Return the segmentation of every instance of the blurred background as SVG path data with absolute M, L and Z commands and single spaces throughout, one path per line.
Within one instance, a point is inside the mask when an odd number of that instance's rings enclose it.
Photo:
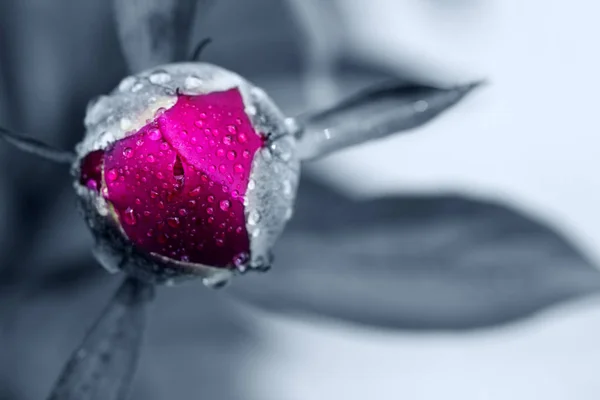
M 289 116 L 330 105 L 357 90 L 394 77 L 448 86 L 485 78 L 488 84 L 444 115 L 419 130 L 347 150 L 306 166 L 304 171 L 312 182 L 349 199 L 369 199 L 385 195 L 431 197 L 450 192 L 479 201 L 495 201 L 542 223 L 572 244 L 574 254 L 593 270 L 600 261 L 600 229 L 597 207 L 600 202 L 596 99 L 600 83 L 600 59 L 593 50 L 600 30 L 595 20 L 600 7 L 591 1 L 518 0 L 219 0 L 206 15 L 198 14 L 194 38 L 213 37 L 202 59 L 232 69 L 264 88 Z M 208 291 L 198 283 L 161 290 L 154 308 L 132 399 L 187 399 L 191 398 L 276 400 L 361 399 L 597 399 L 600 394 L 600 345 L 600 297 L 591 296 L 563 303 L 528 318 L 469 329 L 389 329 L 303 314 L 267 311 L 227 297 L 227 291 Z M 44 399 L 68 356 L 118 284 L 118 278 L 105 274 L 90 257 L 91 237 L 78 215 L 67 169 L 0 146 L 0 400 Z M 110 3 L 63 0 L 0 0 L 0 124 L 68 149 L 83 136 L 82 120 L 88 100 L 113 89 L 128 72 L 119 45 Z M 483 294 L 507 282 L 496 269 L 480 281 Z M 525 259 L 511 283 L 539 279 L 527 271 L 538 259 Z M 443 280 L 444 256 L 426 276 L 434 283 Z M 434 234 L 425 230 L 414 243 L 426 243 Z M 564 281 L 571 266 L 566 258 L 558 281 Z M 419 293 L 435 300 L 436 290 Z M 504 258 L 502 251 L 491 255 L 495 262 Z M 534 243 L 518 236 L 518 245 Z M 559 291 L 558 283 L 543 290 Z M 460 300 L 476 304 L 480 298 Z M 518 292 L 528 294 L 528 283 Z M 345 285 L 343 269 L 339 285 Z

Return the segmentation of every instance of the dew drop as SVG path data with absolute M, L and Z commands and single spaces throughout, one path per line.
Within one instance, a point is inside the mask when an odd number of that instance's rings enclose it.
M 248 187 L 247 185 L 248 190 L 254 190 L 256 185 L 255 181 L 252 179 L 250 179 L 248 183 Z
M 159 195 L 159 193 L 153 190 L 151 191 L 150 192 L 150 197 L 154 199 L 158 197 Z
M 133 151 L 130 147 L 126 147 L 123 151 L 123 156 L 125 156 L 127 158 L 131 158 L 133 155 Z
M 116 170 L 114 169 L 110 169 L 107 174 L 106 178 L 110 181 L 113 182 L 117 180 L 118 178 L 118 174 Z
M 149 76 L 149 80 L 151 83 L 159 85 L 167 83 L 171 80 L 171 76 L 165 71 L 156 71 Z
M 157 141 L 161 139 L 162 138 L 162 134 L 159 129 L 153 128 L 155 129 L 151 129 L 148 133 L 148 136 L 150 140 Z
M 240 226 L 236 228 L 236 232 L 237 234 L 241 234 L 243 232 L 243 228 Z
M 149 154 L 146 158 L 146 161 L 150 163 L 154 163 L 156 160 L 153 154 Z
M 223 149 L 219 148 L 216 152 L 216 155 L 219 157 L 224 157 L 225 155 L 225 151 Z
M 215 197 L 213 195 L 209 195 L 207 198 L 207 200 L 209 203 L 213 203 L 215 201 Z
M 138 139 L 136 142 L 136 146 L 140 147 L 141 146 L 145 143 L 144 142 L 142 139 Z M 143 157 L 143 155 L 140 155 L 140 157 Z
M 228 200 L 223 200 L 220 202 L 220 206 L 221 210 L 226 211 L 228 211 L 231 205 L 231 202 Z
M 162 172 L 158 171 L 155 175 L 157 178 L 162 180 L 163 178 L 164 180 L 164 174 Z
M 239 143 L 243 143 L 242 144 L 247 142 L 247 138 L 246 134 L 242 133 L 240 133 L 237 135 L 237 139 Z
M 187 77 L 184 82 L 184 85 L 186 89 L 195 89 L 199 88 L 202 84 L 202 80 L 201 79 L 197 77 L 192 75 Z
M 244 172 L 244 168 L 243 165 L 238 163 L 234 165 L 234 172 L 238 174 L 242 174 Z
M 135 77 L 130 76 L 125 78 L 120 82 L 119 86 L 119 90 L 122 92 L 129 91 L 136 84 L 137 80 Z
M 124 211 L 123 218 L 124 222 L 128 225 L 132 226 L 136 224 L 137 220 L 135 216 L 134 211 L 131 207 L 129 207 Z
M 232 141 L 232 137 L 228 135 L 223 138 L 223 144 L 227 145 L 231 145 Z
M 288 180 L 284 180 L 282 184 L 283 193 L 286 197 L 290 197 L 292 193 L 292 186 L 290 181 Z
M 196 120 L 198 121 L 195 121 L 194 125 L 199 128 L 203 128 L 204 126 L 204 121 L 200 120 Z
M 188 195 L 191 197 L 195 197 L 199 196 L 202 190 L 203 189 L 199 186 L 189 192 Z
M 152 237 L 154 235 L 154 231 L 153 229 L 149 229 L 146 233 L 146 234 L 148 237 Z
M 212 215 L 214 213 L 214 209 L 212 207 L 208 207 L 206 210 L 207 214 Z
M 248 150 L 244 150 L 242 154 L 244 158 L 249 158 L 250 156 L 250 151 Z
M 161 244 L 165 244 L 166 243 L 168 239 L 168 235 L 167 235 L 164 233 L 159 233 L 157 237 L 157 241 Z
M 235 151 L 231 150 L 227 152 L 227 159 L 232 160 L 234 160 L 235 159 L 237 155 Z
M 119 124 L 121 129 L 125 131 L 131 128 L 132 123 L 130 119 L 123 117 L 125 118 L 121 118 Z
M 186 208 L 182 208 L 178 210 L 179 215 L 183 217 L 187 216 L 188 214 L 188 210 Z
M 249 213 L 248 218 L 248 224 L 252 225 L 256 225 L 260 220 L 260 214 L 257 210 L 253 210 Z
M 173 228 L 179 228 L 180 224 L 180 219 L 177 217 L 170 217 L 166 219 L 168 225 Z
M 215 241 L 216 245 L 220 247 L 223 247 L 224 245 L 225 244 L 223 239 L 219 238 L 218 237 Z
M 162 107 L 160 107 L 154 112 L 156 113 L 154 114 L 157 118 L 161 116 L 167 111 L 166 108 Z
M 220 164 L 219 167 L 219 172 L 221 173 L 225 173 L 227 168 L 226 167 L 224 164 Z
M 249 254 L 246 252 L 241 252 L 234 257 L 233 260 L 234 265 L 239 269 L 246 266 L 249 260 Z
M 144 86 L 142 82 L 138 82 L 131 87 L 131 92 L 136 93 L 142 90 Z

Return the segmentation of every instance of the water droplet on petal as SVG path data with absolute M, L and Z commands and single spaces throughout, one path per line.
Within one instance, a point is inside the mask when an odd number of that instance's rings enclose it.
M 256 185 L 255 181 L 252 179 L 250 179 L 248 183 L 248 187 L 247 185 L 248 190 L 254 190 Z
M 153 154 L 149 154 L 146 158 L 146 161 L 150 163 L 156 162 L 154 161 L 156 160 Z
M 216 155 L 219 157 L 223 157 L 225 155 L 225 151 L 223 149 L 219 148 L 216 152 Z
M 223 144 L 227 145 L 231 145 L 232 141 L 232 137 L 228 135 L 223 138 Z
M 226 167 L 224 164 L 220 164 L 219 167 L 219 172 L 221 173 L 225 173 L 227 168 Z
M 215 201 L 215 197 L 213 195 L 209 195 L 207 198 L 207 200 L 209 203 L 213 203 Z
M 234 172 L 238 174 L 242 174 L 244 172 L 244 168 L 243 165 L 238 163 L 234 165 Z
M 202 190 L 203 189 L 199 186 L 190 191 L 188 195 L 191 197 L 198 197 Z
M 228 211 L 231 205 L 230 201 L 228 200 L 223 200 L 220 202 L 220 206 L 221 210 L 226 211 Z
M 247 138 L 246 134 L 242 133 L 240 133 L 237 135 L 237 139 L 239 143 L 243 143 L 242 144 L 247 142 Z
M 248 150 L 244 150 L 242 154 L 244 158 L 249 158 L 250 156 L 250 151 Z
M 116 170 L 114 169 L 110 169 L 107 174 L 106 176 L 107 180 L 113 182 L 117 180 L 118 178 L 118 174 Z
M 174 228 L 178 228 L 180 225 L 180 221 L 178 217 L 170 217 L 168 218 L 167 219 L 167 223 L 170 227 Z
M 235 151 L 231 150 L 227 152 L 227 157 L 229 160 L 233 160 L 235 159 L 237 155 Z
M 125 156 L 127 158 L 131 158 L 133 155 L 133 151 L 130 147 L 126 147 L 123 151 L 123 156 Z
M 129 207 L 124 211 L 123 218 L 124 222 L 128 225 L 134 225 L 138 222 L 137 221 L 134 211 L 131 207 Z
M 196 120 L 198 121 L 195 121 L 194 125 L 199 128 L 203 128 L 204 124 L 204 121 L 200 120 Z
M 160 130 L 155 128 L 150 130 L 149 129 L 148 136 L 149 138 L 154 141 L 160 140 L 162 138 L 162 134 Z

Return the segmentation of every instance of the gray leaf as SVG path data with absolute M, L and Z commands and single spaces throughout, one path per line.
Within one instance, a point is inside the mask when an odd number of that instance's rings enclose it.
M 598 292 L 600 288 L 600 273 L 566 240 L 546 226 L 502 205 L 458 196 L 412 197 L 393 197 L 361 202 L 349 200 L 306 180 L 300 186 L 298 204 L 294 218 L 276 247 L 274 267 L 268 274 L 249 274 L 235 281 L 228 291 L 253 304 L 278 313 L 313 315 L 384 328 L 457 330 L 491 326 L 518 320 L 559 302 Z
M 301 159 L 313 159 L 344 148 L 421 126 L 456 104 L 481 83 L 474 83 L 447 89 L 438 88 L 416 84 L 393 83 L 362 92 L 331 108 L 323 111 L 300 116 L 297 120 L 300 128 L 298 148 Z
M 197 7 L 201 17 L 206 12 L 215 0 L 114 0 L 115 13 L 121 45 L 131 72 L 139 72 L 145 69 L 171 62 L 187 60 L 190 55 L 189 42 Z
M 75 157 L 73 153 L 69 151 L 60 150 L 52 147 L 38 140 L 24 136 L 16 134 L 4 128 L 0 127 L 0 139 L 3 139 L 20 150 L 28 153 L 33 154 L 48 160 L 59 163 L 64 163 L 68 164 L 72 163 Z
M 145 321 L 145 312 L 147 304 L 153 296 L 154 288 L 129 277 L 123 284 L 87 336 L 68 362 L 48 400 L 122 400 L 126 398 L 137 363 Z

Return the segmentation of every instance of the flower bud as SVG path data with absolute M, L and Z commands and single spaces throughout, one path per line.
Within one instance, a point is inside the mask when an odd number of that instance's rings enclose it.
M 102 97 L 89 106 L 85 120 L 86 135 L 77 148 L 77 157 L 72 170 L 76 178 L 75 187 L 80 196 L 82 208 L 96 240 L 95 254 L 103 265 L 112 270 L 123 270 L 142 279 L 161 282 L 192 275 L 202 276 L 209 285 L 225 281 L 235 272 L 250 269 L 267 269 L 270 265 L 270 250 L 291 215 L 299 176 L 299 160 L 295 153 L 295 141 L 290 123 L 263 91 L 232 72 L 204 63 L 169 64 L 125 79 L 110 95 Z

